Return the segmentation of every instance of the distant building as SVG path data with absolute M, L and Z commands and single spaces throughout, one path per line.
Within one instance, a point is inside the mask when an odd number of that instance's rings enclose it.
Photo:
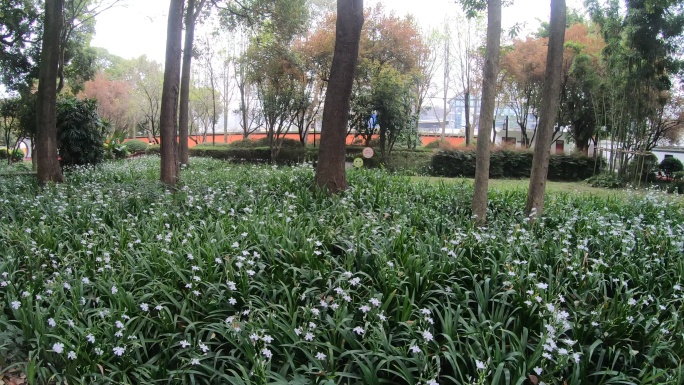
M 652 149 L 651 152 L 658 158 L 658 162 L 662 162 L 665 158 L 672 157 L 677 159 L 684 163 L 684 147 L 680 146 L 660 146 Z

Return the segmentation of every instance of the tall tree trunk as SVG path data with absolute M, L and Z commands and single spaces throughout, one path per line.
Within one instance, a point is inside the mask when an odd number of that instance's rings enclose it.
M 491 139 L 490 128 L 494 117 L 495 101 L 497 90 L 497 75 L 499 67 L 502 0 L 487 0 L 487 7 L 488 18 L 486 47 L 482 90 L 481 107 L 479 117 L 475 182 L 472 209 L 477 225 L 484 225 L 486 221 L 488 184 L 490 161 L 490 143 Z
M 181 50 L 183 15 L 184 0 L 171 0 L 168 19 L 165 67 L 162 94 L 160 118 L 161 144 L 160 152 L 161 156 L 161 182 L 173 187 L 178 181 L 179 176 L 178 157 L 176 143 L 176 137 L 178 121 L 178 105 L 181 64 Z
M 37 99 L 37 123 L 35 141 L 35 154 L 37 166 L 37 178 L 40 183 L 57 182 L 64 182 L 58 159 L 56 110 L 58 66 L 60 53 L 60 32 L 62 28 L 64 0 L 46 0 L 45 7 L 44 33 L 40 57 L 39 80 Z
M 561 90 L 561 76 L 563 60 L 564 43 L 566 20 L 566 0 L 551 0 L 550 32 L 544 85 L 540 110 L 540 122 L 536 134 L 532 169 L 525 211 L 526 215 L 540 216 L 543 210 L 545 189 L 547 178 L 550 153 L 550 147 L 553 136 L 553 131 L 559 107 Z
M 195 7 L 195 0 L 188 0 L 188 6 L 186 11 L 185 24 L 185 38 L 183 51 L 180 96 L 179 127 L 179 155 L 181 164 L 188 164 L 189 109 L 189 98 L 191 71 L 192 53 L 194 39 L 195 21 L 194 13 Z
M 317 185 L 331 193 L 336 193 L 347 188 L 345 169 L 345 143 L 349 118 L 350 100 L 354 75 L 356 69 L 361 31 L 364 22 L 363 7 L 363 0 L 337 0 L 336 40 L 333 59 L 322 119 L 322 126 L 318 162 L 315 179 Z
M 470 119 L 470 98 L 469 85 L 464 92 L 465 124 L 465 131 L 466 147 L 470 146 L 471 142 Z M 469 79 L 467 83 L 469 84 Z

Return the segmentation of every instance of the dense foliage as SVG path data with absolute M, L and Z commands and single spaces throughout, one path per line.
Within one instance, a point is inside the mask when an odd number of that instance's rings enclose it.
M 549 161 L 548 179 L 560 181 L 574 181 L 586 179 L 601 171 L 602 161 L 579 154 L 552 154 Z M 499 149 L 491 153 L 489 174 L 490 178 L 529 178 L 534 155 L 529 151 L 522 151 Z M 476 152 L 471 150 L 454 150 L 452 151 L 440 151 L 432 157 L 431 168 L 433 175 L 449 177 L 473 177 L 475 173 Z
M 552 384 L 680 384 L 684 378 L 681 359 L 684 355 L 684 326 L 679 311 L 684 295 L 684 226 L 682 206 L 655 195 L 622 200 L 559 195 L 547 200 L 544 217 L 530 224 L 523 214 L 524 192 L 492 192 L 488 228 L 473 228 L 470 215 L 471 186 L 459 184 L 426 185 L 370 171 L 350 172 L 350 189 L 340 196 L 314 195 L 309 188 L 313 175 L 311 168 L 280 169 L 260 166 L 233 166 L 215 160 L 195 159 L 183 178 L 187 184 L 172 194 L 158 184 L 158 158 L 140 158 L 124 163 L 107 163 L 95 169 L 76 169 L 67 175 L 70 184 L 41 189 L 19 176 L 0 184 L 3 218 L 0 227 L 0 365 L 16 362 L 35 383 L 125 383 L 262 384 L 267 383 L 422 384 L 521 384 L 528 378 Z
M 144 153 L 148 146 L 148 145 L 149 144 L 144 141 L 136 139 L 132 139 L 134 140 L 129 140 L 123 143 L 129 153 L 132 154 Z
M 97 112 L 97 105 L 94 99 L 79 100 L 75 98 L 65 98 L 57 102 L 57 145 L 61 159 L 59 164 L 66 166 L 93 164 L 100 163 L 105 157 L 104 138 L 105 126 Z

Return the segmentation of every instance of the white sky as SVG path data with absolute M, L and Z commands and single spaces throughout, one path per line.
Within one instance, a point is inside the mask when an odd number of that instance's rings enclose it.
M 96 34 L 91 45 L 105 48 L 114 54 L 127 58 L 137 57 L 144 54 L 163 64 L 165 53 L 166 28 L 169 0 L 122 0 L 123 5 L 107 11 L 97 17 Z M 387 10 L 393 10 L 398 15 L 413 14 L 423 27 L 436 26 L 441 24 L 445 16 L 456 13 L 460 6 L 453 0 L 365 0 L 365 6 L 371 6 L 381 1 Z M 503 9 L 503 26 L 508 29 L 516 23 L 525 23 L 527 31 L 534 31 L 540 23 L 535 19 L 548 20 L 550 12 L 550 0 L 515 0 L 514 5 Z M 568 7 L 580 8 L 581 0 L 567 0 Z

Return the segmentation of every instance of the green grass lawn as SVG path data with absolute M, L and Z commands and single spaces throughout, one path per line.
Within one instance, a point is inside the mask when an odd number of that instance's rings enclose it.
M 649 190 L 645 189 L 610 189 L 593 187 L 584 181 L 572 182 L 562 182 L 548 181 L 546 192 L 553 194 L 562 194 L 569 193 L 583 195 L 591 195 L 603 197 L 610 197 L 629 198 L 635 194 L 640 195 L 646 194 Z M 529 179 L 489 179 L 489 185 L 490 189 L 502 191 L 522 191 L 526 192 L 529 186 Z M 432 177 L 416 176 L 418 177 L 412 177 L 412 181 L 420 183 L 423 182 L 434 184 L 444 183 L 449 184 L 464 184 L 470 186 L 474 184 L 474 179 L 468 178 L 454 178 Z M 682 200 L 681 196 L 675 194 L 669 195 L 669 199 L 678 200 Z

